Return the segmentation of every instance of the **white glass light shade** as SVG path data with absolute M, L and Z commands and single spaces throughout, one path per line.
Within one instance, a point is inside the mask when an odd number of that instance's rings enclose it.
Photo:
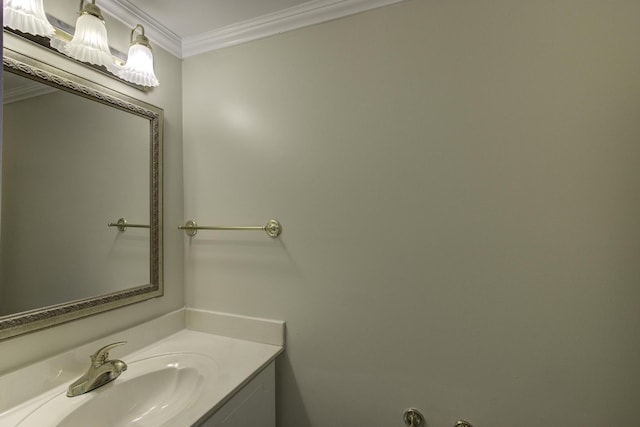
M 154 73 L 153 60 L 153 55 L 151 50 L 148 45 L 148 39 L 143 35 L 137 38 L 135 42 L 130 46 L 127 59 L 126 64 L 117 71 L 116 75 L 125 80 L 146 87 L 155 87 L 159 86 L 159 82 Z M 133 39 L 133 31 L 132 36 Z
M 80 61 L 110 68 L 114 61 L 113 57 L 110 52 L 107 39 L 107 31 L 104 22 L 95 16 L 88 14 L 83 14 L 77 19 L 75 33 L 71 41 L 62 47 L 62 51 L 69 56 Z
M 54 36 L 55 31 L 54 27 L 47 21 L 43 5 L 43 0 L 5 0 L 3 6 L 4 26 L 13 29 L 26 33 L 48 37 Z

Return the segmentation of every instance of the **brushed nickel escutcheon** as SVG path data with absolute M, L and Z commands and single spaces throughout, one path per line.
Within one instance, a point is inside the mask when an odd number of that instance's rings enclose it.
M 424 425 L 424 418 L 422 414 L 418 410 L 414 408 L 409 408 L 405 410 L 403 415 L 403 419 L 405 423 L 408 427 L 418 427 Z

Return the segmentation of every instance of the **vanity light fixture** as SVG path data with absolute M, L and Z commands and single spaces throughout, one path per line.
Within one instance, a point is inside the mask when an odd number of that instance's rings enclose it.
M 127 83 L 144 91 L 160 85 L 154 71 L 154 60 L 149 40 L 146 36 L 144 27 L 138 23 L 131 31 L 129 52 L 125 61 L 124 55 L 110 49 L 108 42 L 106 25 L 100 9 L 93 0 L 80 0 L 79 12 L 73 36 L 70 35 L 71 26 L 52 17 L 53 27 L 47 18 L 43 5 L 43 0 L 3 0 L 4 27 L 23 33 L 23 36 L 41 45 L 55 50 L 78 61 L 93 65 Z M 43 39 L 28 37 L 26 33 L 43 37 Z M 134 37 L 138 29 L 140 33 Z
M 99 7 L 95 5 L 95 0 L 90 3 L 85 4 L 84 0 L 80 1 L 80 15 L 76 22 L 75 33 L 71 41 L 67 43 L 51 43 L 54 47 L 63 53 L 77 60 L 100 66 L 104 66 L 108 69 L 113 68 L 114 59 L 110 51 L 107 39 L 107 29 Z
M 128 53 L 126 64 L 121 67 L 116 67 L 115 75 L 129 82 L 146 87 L 155 87 L 160 85 L 154 73 L 153 56 L 149 40 L 145 35 L 144 27 L 139 24 L 132 29 L 130 37 L 130 47 Z M 142 32 L 136 36 L 134 41 L 134 34 L 138 28 Z
M 17 30 L 21 32 L 40 36 L 49 37 L 53 36 L 55 32 L 54 27 L 49 22 L 46 17 L 43 5 L 43 0 L 5 0 L 3 8 L 4 21 L 3 25 L 11 29 Z

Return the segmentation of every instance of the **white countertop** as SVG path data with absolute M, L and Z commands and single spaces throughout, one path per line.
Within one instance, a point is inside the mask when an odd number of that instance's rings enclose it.
M 214 381 L 216 386 L 207 388 L 207 404 L 191 407 L 173 421 L 181 425 L 191 425 L 206 415 L 214 412 L 230 399 L 237 391 L 277 357 L 284 349 L 283 345 L 268 344 L 187 329 L 183 329 L 133 352 L 126 353 L 126 345 L 112 350 L 111 359 L 120 359 L 128 363 L 158 355 L 176 353 L 197 353 L 206 355 L 213 359 L 219 369 Z M 74 368 L 66 370 L 64 366 L 70 364 L 69 359 L 60 364 L 60 358 L 51 358 L 0 377 L 0 388 L 7 390 L 19 387 L 22 382 L 33 382 L 35 376 L 51 376 L 55 379 L 42 378 L 35 381 L 43 386 L 48 383 L 57 385 L 0 413 L 0 425 L 9 427 L 18 424 L 22 419 L 49 399 L 65 392 L 68 384 L 76 378 L 79 363 L 76 359 L 73 364 Z M 89 366 L 89 356 L 84 345 L 82 350 L 86 355 L 83 370 Z M 118 333 L 108 338 L 118 342 Z M 130 338 L 123 332 L 124 339 Z

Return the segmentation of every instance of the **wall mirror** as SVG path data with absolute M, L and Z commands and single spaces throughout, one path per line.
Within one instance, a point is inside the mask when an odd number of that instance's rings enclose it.
M 0 340 L 162 295 L 162 145 L 163 113 L 161 109 L 87 80 L 5 46 L 3 53 L 3 115 L 0 223 Z M 123 217 L 131 227 L 114 226 Z

